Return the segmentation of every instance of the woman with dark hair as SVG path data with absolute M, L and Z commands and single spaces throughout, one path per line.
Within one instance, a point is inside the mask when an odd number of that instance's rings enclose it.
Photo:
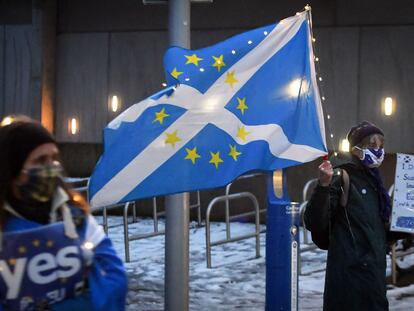
M 62 179 L 63 169 L 59 161 L 59 152 L 56 142 L 47 130 L 38 123 L 25 117 L 19 117 L 9 124 L 0 127 L 0 310 L 124 310 L 127 287 L 127 280 L 122 261 L 117 256 L 110 241 L 90 214 L 89 207 L 80 195 L 70 190 Z

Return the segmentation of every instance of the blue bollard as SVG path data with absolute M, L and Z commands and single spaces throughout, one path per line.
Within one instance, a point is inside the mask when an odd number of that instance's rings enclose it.
M 266 252 L 266 311 L 287 310 L 298 311 L 298 280 L 299 242 L 299 229 L 300 219 L 299 204 L 291 202 L 287 192 L 285 171 L 276 171 L 272 174 L 269 174 L 267 185 L 268 198 L 267 217 Z

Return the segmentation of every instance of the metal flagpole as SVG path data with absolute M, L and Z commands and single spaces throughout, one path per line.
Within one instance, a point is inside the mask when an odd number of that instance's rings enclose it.
M 172 311 L 187 311 L 189 308 L 189 212 L 189 193 L 183 193 L 167 196 L 166 200 L 165 257 L 165 310 Z M 169 0 L 169 42 L 171 46 L 178 46 L 186 48 L 190 48 L 190 9 L 191 5 L 190 0 Z

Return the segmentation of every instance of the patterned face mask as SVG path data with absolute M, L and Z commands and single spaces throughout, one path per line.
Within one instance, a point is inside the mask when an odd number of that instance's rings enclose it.
M 370 168 L 375 168 L 379 167 L 382 163 L 383 162 L 385 153 L 384 148 L 366 148 L 362 149 L 358 147 L 354 147 L 362 151 L 363 155 L 361 159 L 362 163 L 366 166 Z
M 60 183 L 62 178 L 63 169 L 60 163 L 56 162 L 56 163 L 33 168 L 25 171 L 28 177 L 28 181 L 18 187 L 23 200 L 27 202 L 38 203 L 42 203 L 50 201 L 56 189 Z

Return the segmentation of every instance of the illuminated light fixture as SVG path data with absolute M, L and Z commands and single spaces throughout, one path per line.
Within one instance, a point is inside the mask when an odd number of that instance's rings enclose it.
M 168 85 L 166 83 L 162 83 L 162 86 L 165 87 Z
M 387 116 L 389 116 L 393 114 L 394 110 L 394 102 L 393 98 L 389 97 L 386 97 L 384 101 L 384 114 Z
M 204 68 L 200 68 L 200 70 L 199 68 L 200 72 L 204 72 Z
M 322 81 L 323 80 L 322 77 L 319 77 L 319 81 Z
M 315 57 L 315 61 L 318 62 L 319 60 L 319 58 L 317 57 Z
M 330 136 L 332 138 L 335 136 L 331 133 Z
M 249 45 L 253 43 L 252 42 L 250 39 L 248 42 Z
M 343 152 L 349 152 L 350 150 L 350 145 L 348 140 L 346 139 L 342 139 L 340 146 L 340 150 Z
M 69 133 L 73 135 L 75 135 L 79 132 L 79 128 L 78 121 L 76 118 L 71 118 L 69 121 Z
M 185 81 L 190 81 L 190 78 L 185 78 Z
M 324 102 L 326 98 L 323 96 L 322 95 L 322 99 Z
M 120 107 L 118 97 L 117 95 L 113 95 L 111 100 L 110 107 L 112 111 L 112 112 L 116 112 L 118 111 Z
M 275 196 L 280 199 L 283 197 L 283 170 L 277 170 L 273 172 L 273 188 Z
M 316 38 L 313 37 L 312 40 L 312 42 L 316 42 Z
M 332 117 L 329 115 L 327 115 L 327 119 L 330 119 Z
M 1 122 L 0 126 L 5 126 L 10 125 L 13 121 L 14 120 L 13 117 L 9 116 L 6 116 Z
M 236 51 L 234 50 L 232 50 L 232 54 L 236 54 Z
M 269 33 L 266 31 L 264 31 L 264 35 L 267 35 Z
M 301 94 L 306 93 L 308 90 L 308 85 L 307 81 L 299 78 L 296 79 L 289 83 L 287 90 L 288 95 L 292 97 L 296 97 L 300 95 Z

